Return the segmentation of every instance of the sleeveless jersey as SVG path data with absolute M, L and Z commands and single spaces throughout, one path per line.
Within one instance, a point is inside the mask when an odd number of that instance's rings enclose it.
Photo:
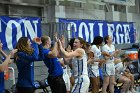
M 72 60 L 72 64 L 73 68 L 72 66 L 73 70 L 73 73 L 74 77 L 78 77 L 82 75 L 88 75 L 87 68 L 87 57 L 85 51 L 84 54 L 82 58 L 78 58 L 74 57 Z

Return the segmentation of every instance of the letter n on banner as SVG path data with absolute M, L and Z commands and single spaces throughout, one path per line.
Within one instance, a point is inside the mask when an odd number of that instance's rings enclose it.
M 6 49 L 10 49 L 10 50 L 14 48 L 15 48 L 17 42 L 19 38 L 23 36 L 24 37 L 28 37 L 29 39 L 33 39 L 35 37 L 41 37 L 41 19 L 36 17 L 31 17 L 17 18 L 4 16 L 0 16 L 0 40 L 1 40 L 3 44 L 3 48 Z

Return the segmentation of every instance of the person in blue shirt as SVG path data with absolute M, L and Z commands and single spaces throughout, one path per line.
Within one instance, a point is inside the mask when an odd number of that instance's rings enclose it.
M 32 46 L 30 40 L 28 37 L 21 37 L 18 41 L 16 47 L 17 50 L 18 48 L 18 52 L 15 54 L 14 59 L 15 62 L 18 70 L 18 79 L 16 85 L 17 89 L 17 93 L 33 93 L 35 92 L 34 87 L 34 61 L 37 61 L 38 59 L 39 52 L 38 47 L 39 44 L 40 46 L 41 42 L 42 41 L 37 41 L 37 39 L 35 38 L 33 39 Z
M 15 52 L 17 52 L 17 49 L 12 50 L 8 56 L 2 49 L 3 44 L 2 44 L 0 40 L 0 93 L 5 93 L 4 90 L 4 72 L 6 69 L 8 65 L 8 64 L 12 62 L 10 58 L 14 55 Z
M 50 37 L 46 36 L 45 36 L 41 37 L 41 39 L 43 48 L 42 52 L 43 54 L 42 58 L 44 62 L 48 69 L 48 73 L 49 73 L 47 80 L 48 80 L 48 83 L 51 89 L 52 93 L 66 93 L 66 88 L 65 83 L 62 76 L 63 76 L 63 70 L 61 66 L 60 61 L 59 61 L 57 56 L 58 52 L 57 47 L 57 43 L 56 41 L 53 48 L 51 48 L 51 41 Z

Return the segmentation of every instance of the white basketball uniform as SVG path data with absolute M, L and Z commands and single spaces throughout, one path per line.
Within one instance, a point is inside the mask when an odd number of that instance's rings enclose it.
M 78 58 L 74 57 L 72 61 L 72 64 L 73 68 L 72 66 L 73 74 L 73 75 L 75 79 L 75 83 L 72 89 L 72 92 L 70 93 L 87 93 L 88 91 L 89 85 L 90 83 L 87 70 L 87 57 L 85 52 L 82 58 Z
M 109 59 L 106 59 L 106 61 L 103 65 L 103 74 L 104 76 L 108 76 L 115 75 L 115 70 L 114 61 L 114 57 L 110 57 Z M 113 54 L 115 51 L 115 47 L 116 46 L 112 45 L 110 47 L 106 44 L 102 47 L 102 51 L 104 51 L 110 54 Z
M 90 64 L 88 74 L 89 72 L 89 77 L 98 77 L 99 75 L 99 62 L 94 62 Z M 94 54 L 94 59 L 97 60 L 99 59 L 99 56 L 101 56 L 101 50 L 99 46 L 99 49 L 96 45 L 92 45 L 91 50 Z
M 63 70 L 63 78 L 65 82 L 67 91 L 70 91 L 70 78 L 67 72 L 68 68 L 67 70 L 67 66 L 66 64 L 63 68 L 62 66 Z

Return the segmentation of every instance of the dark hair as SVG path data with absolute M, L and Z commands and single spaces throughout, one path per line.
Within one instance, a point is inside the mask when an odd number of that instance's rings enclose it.
M 88 47 L 92 45 L 88 42 L 86 42 L 86 47 Z
M 95 44 L 93 45 L 98 45 L 102 44 L 103 40 L 103 37 L 99 36 L 96 36 L 93 41 L 92 44 L 92 45 Z
M 33 48 L 29 48 L 27 43 L 29 38 L 27 37 L 21 37 L 18 41 L 16 47 L 17 50 L 18 48 L 18 51 L 26 52 L 28 54 L 32 54 L 33 52 Z
M 107 44 L 107 40 L 109 39 L 109 35 L 107 36 L 105 36 L 104 39 L 105 44 Z
M 137 44 L 133 44 L 132 47 L 133 48 L 139 49 L 139 46 Z
M 73 50 L 73 45 L 75 38 L 71 38 L 68 44 L 69 44 L 72 50 Z

